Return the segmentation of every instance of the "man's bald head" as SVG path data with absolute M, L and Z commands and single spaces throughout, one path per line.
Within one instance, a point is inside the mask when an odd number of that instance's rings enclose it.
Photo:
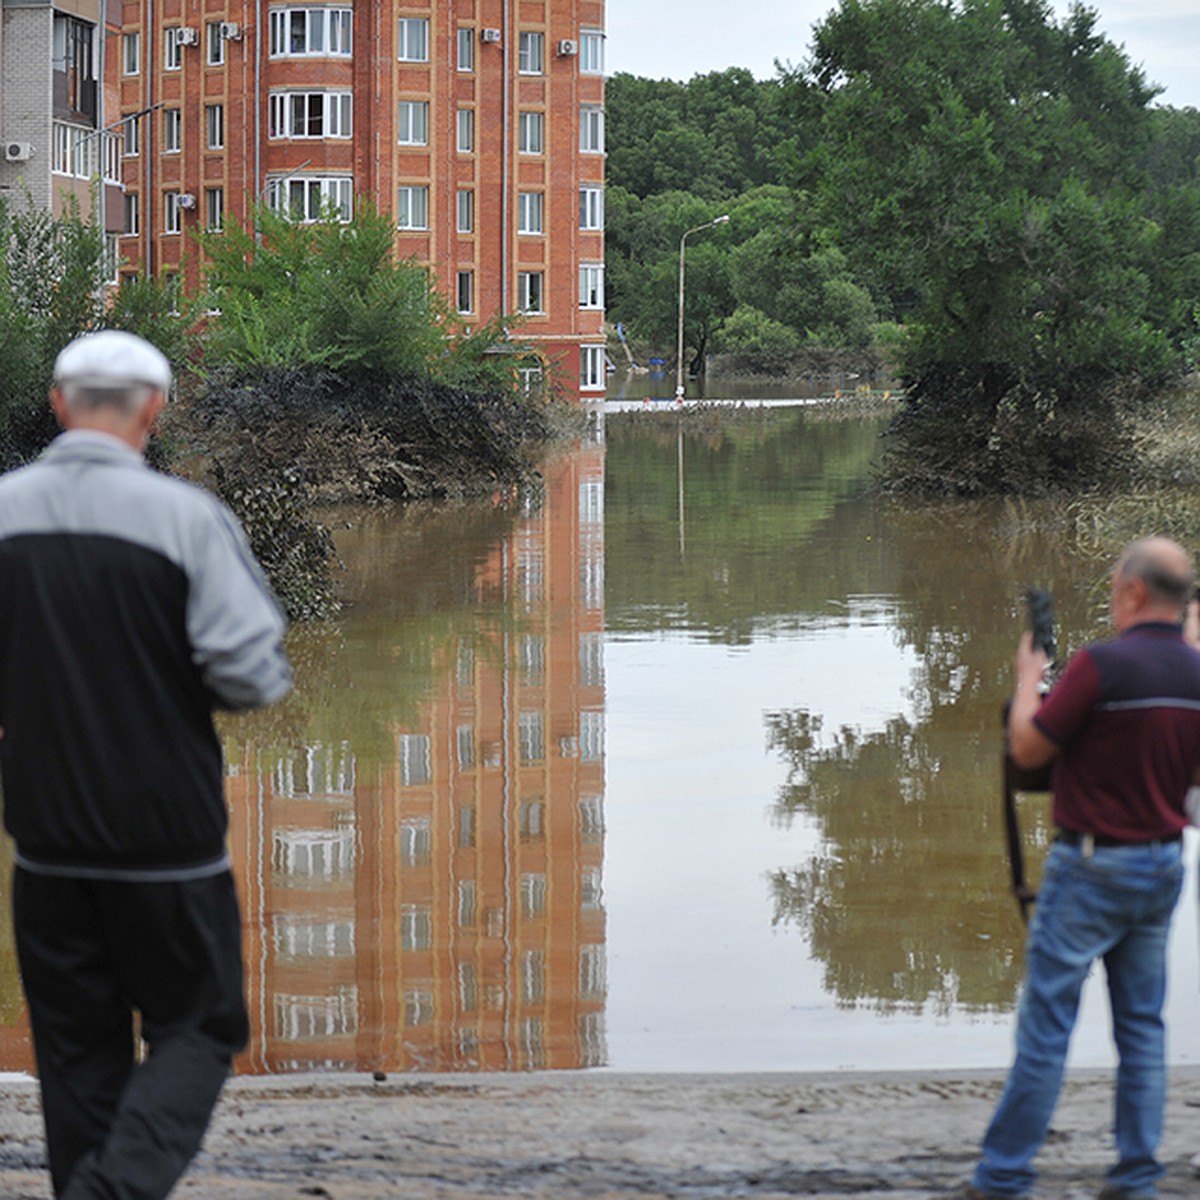
M 1176 541 L 1162 537 L 1148 537 L 1131 543 L 1123 552 L 1113 573 L 1113 600 L 1114 618 L 1119 629 L 1139 621 L 1154 620 L 1181 620 L 1185 606 L 1193 594 L 1195 579 L 1190 555 Z

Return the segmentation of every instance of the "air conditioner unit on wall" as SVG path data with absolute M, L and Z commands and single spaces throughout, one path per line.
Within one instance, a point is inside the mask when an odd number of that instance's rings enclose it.
M 565 39 L 557 42 L 557 55 L 565 57 L 575 56 L 578 52 L 578 44 L 575 40 Z
M 242 36 L 241 26 L 235 22 L 222 21 L 220 24 L 220 37 L 226 40 L 240 40 Z
M 198 43 L 198 32 L 196 28 L 192 27 L 181 27 L 178 31 L 177 40 L 180 45 L 194 45 Z
M 483 28 L 481 31 L 481 40 L 486 43 L 499 43 L 501 40 L 501 30 L 494 28 Z
M 5 160 L 9 162 L 22 162 L 27 161 L 34 155 L 34 147 L 31 143 L 16 141 L 5 142 Z
M 178 207 L 182 209 L 194 209 L 196 205 L 196 198 L 194 193 L 179 193 L 177 201 Z

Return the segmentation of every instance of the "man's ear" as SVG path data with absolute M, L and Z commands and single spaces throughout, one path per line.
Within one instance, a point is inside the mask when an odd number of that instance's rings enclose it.
M 59 425 L 64 429 L 69 428 L 71 423 L 71 413 L 61 389 L 54 386 L 50 393 L 50 402 Z

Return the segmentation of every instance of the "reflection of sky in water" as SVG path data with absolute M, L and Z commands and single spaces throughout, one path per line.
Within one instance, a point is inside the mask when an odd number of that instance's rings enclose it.
M 806 818 L 781 828 L 769 811 L 786 768 L 766 747 L 763 713 L 802 706 L 823 715 L 825 732 L 848 723 L 871 733 L 896 714 L 912 715 L 907 686 L 917 660 L 881 618 L 887 605 L 873 601 L 850 605 L 847 623 L 763 633 L 749 646 L 734 649 L 679 635 L 616 638 L 606 644 L 607 770 L 606 904 L 608 912 L 608 1042 L 611 1067 L 618 1070 L 812 1070 L 1006 1066 L 1011 1056 L 1010 1014 L 887 1015 L 837 1006 L 797 929 L 773 926 L 767 873 L 809 858 L 820 835 Z M 1197 989 L 1195 884 L 1189 879 L 1174 929 L 1168 1018 L 1172 1062 L 1200 1063 L 1200 1029 L 1194 1019 Z M 1105 997 L 1099 971 L 1089 984 L 1072 1050 L 1072 1066 L 1105 1066 L 1112 1062 Z

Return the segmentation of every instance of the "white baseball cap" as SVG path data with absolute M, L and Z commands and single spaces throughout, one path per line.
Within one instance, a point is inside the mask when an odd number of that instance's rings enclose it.
M 120 330 L 104 330 L 83 335 L 70 342 L 59 354 L 54 365 L 54 381 L 56 385 L 70 383 L 86 387 L 111 388 L 133 385 L 142 385 L 166 392 L 170 390 L 172 375 L 169 361 L 155 346 L 139 336 Z

